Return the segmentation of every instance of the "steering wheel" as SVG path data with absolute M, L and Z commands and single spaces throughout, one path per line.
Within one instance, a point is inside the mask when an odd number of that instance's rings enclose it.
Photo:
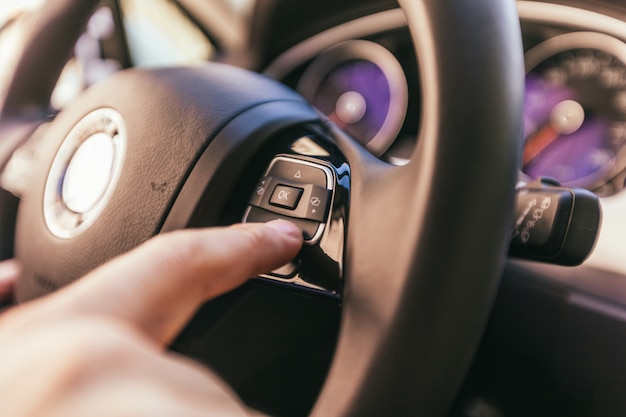
M 317 416 L 405 415 L 442 416 L 450 406 L 470 364 L 490 310 L 507 251 L 522 128 L 523 56 L 514 1 L 470 0 L 402 0 L 419 60 L 424 109 L 418 143 L 409 163 L 401 167 L 383 163 L 317 113 L 299 95 L 278 83 L 246 70 L 212 63 L 199 67 L 124 71 L 89 89 L 50 122 L 46 121 L 49 97 L 65 61 L 98 0 L 61 0 L 46 2 L 26 44 L 4 100 L 0 123 L 0 158 L 5 164 L 17 148 L 36 147 L 29 172 L 29 186 L 21 188 L 19 208 L 6 191 L 2 196 L 2 240 L 11 242 L 15 223 L 15 254 L 25 267 L 16 292 L 20 302 L 37 297 L 77 279 L 92 268 L 162 232 L 183 227 L 210 225 L 238 221 L 246 210 L 269 202 L 253 201 L 258 185 L 279 175 L 266 170 L 279 156 L 304 167 L 320 168 L 334 184 L 304 184 L 300 187 L 307 196 L 321 188 L 329 199 L 327 216 L 317 221 L 308 249 L 315 256 L 326 256 L 329 235 L 335 240 L 337 285 L 321 285 L 327 277 L 312 275 L 316 288 L 291 285 L 289 292 L 326 292 L 340 310 L 338 338 L 331 365 L 311 414 Z M 87 187 L 80 183 L 82 168 L 94 164 L 103 167 Z M 295 141 L 305 136 L 309 150 L 298 152 Z M 284 288 L 265 285 L 267 294 Z M 282 182 L 293 189 L 303 182 Z M 301 268 L 307 268 L 308 258 L 303 256 Z M 189 332 L 202 332 L 198 325 Z M 12 255 L 10 246 L 3 255 Z

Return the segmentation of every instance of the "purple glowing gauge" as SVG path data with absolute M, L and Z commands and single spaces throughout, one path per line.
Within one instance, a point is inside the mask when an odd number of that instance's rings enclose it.
M 595 189 L 611 179 L 626 167 L 626 64 L 626 46 L 615 39 L 604 35 L 579 32 L 560 36 L 547 41 L 530 51 L 527 56 L 526 101 L 524 116 L 525 139 L 523 157 L 523 172 L 531 177 L 553 177 L 565 185 Z
M 359 140 L 365 146 L 375 137 L 382 128 L 389 112 L 391 97 L 390 86 L 384 73 L 375 63 L 364 60 L 355 60 L 338 66 L 322 81 L 311 103 L 325 114 L 340 127 Z
M 408 99 L 407 83 L 401 66 L 390 52 L 379 44 L 367 41 L 349 41 L 328 50 L 319 56 L 310 66 L 304 74 L 298 87 L 299 91 L 319 110 L 376 156 L 382 155 L 394 141 L 404 121 Z

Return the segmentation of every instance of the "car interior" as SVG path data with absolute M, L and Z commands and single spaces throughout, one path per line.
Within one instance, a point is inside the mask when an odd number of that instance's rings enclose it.
M 163 232 L 287 218 L 303 230 L 305 245 L 292 263 L 250 281 L 242 287 L 203 306 L 170 348 L 207 366 L 227 382 L 247 406 L 271 416 L 419 416 L 486 417 L 623 416 L 626 410 L 626 245 L 626 3 L 616 0 L 34 0 L 0 7 L 0 259 L 18 258 L 24 267 L 16 288 L 16 300 L 23 303 L 65 286 L 96 267 Z

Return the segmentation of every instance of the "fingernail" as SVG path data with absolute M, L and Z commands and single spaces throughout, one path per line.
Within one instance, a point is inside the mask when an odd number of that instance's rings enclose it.
M 20 271 L 20 268 L 18 262 L 14 260 L 8 260 L 6 261 L 0 261 L 0 282 L 12 281 L 16 278 Z
M 11 260 L 0 262 L 0 299 L 5 297 L 12 292 L 13 285 L 20 271 L 19 265 L 16 261 Z
M 268 226 L 285 234 L 292 236 L 292 237 L 302 239 L 302 231 L 293 223 L 286 220 L 281 219 L 277 219 L 266 223 Z

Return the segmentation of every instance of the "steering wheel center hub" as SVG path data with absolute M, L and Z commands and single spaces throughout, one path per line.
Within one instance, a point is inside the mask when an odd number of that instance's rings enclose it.
M 78 122 L 68 135 L 58 151 L 48 175 L 44 196 L 44 216 L 49 230 L 58 237 L 71 238 L 86 229 L 97 217 L 102 212 L 120 174 L 126 145 L 126 136 L 124 123 L 120 114 L 109 108 L 101 108 L 90 113 Z

